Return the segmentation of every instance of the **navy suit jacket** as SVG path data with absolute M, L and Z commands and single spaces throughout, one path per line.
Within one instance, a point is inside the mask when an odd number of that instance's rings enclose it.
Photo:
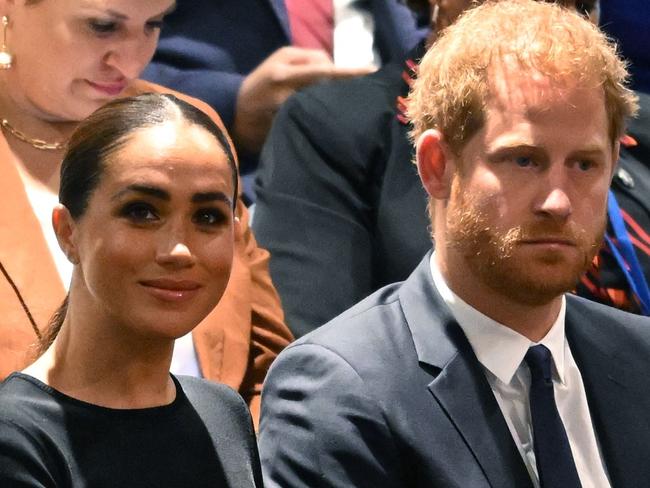
M 461 330 L 435 288 L 430 272 L 429 253 L 406 282 L 387 286 L 321 328 L 297 341 L 278 356 L 267 377 L 262 397 L 262 415 L 259 442 L 266 487 L 270 487 L 465 488 L 527 488 L 533 485 L 477 358 Z M 618 488 L 646 486 L 650 483 L 650 465 L 647 461 L 647 447 L 650 442 L 650 320 L 572 296 L 567 296 L 566 332 L 572 352 L 582 374 L 592 417 L 612 485 Z
M 253 229 L 259 244 L 271 253 L 270 270 L 275 285 L 281 297 L 286 321 L 295 337 L 300 337 L 328 321 L 383 286 L 406 279 L 431 246 L 426 195 L 412 160 L 414 149 L 407 136 L 410 127 L 398 120 L 397 98 L 407 96 L 409 87 L 402 76 L 407 64 L 401 59 L 386 65 L 372 75 L 346 80 L 331 81 L 307 88 L 289 98 L 277 114 L 261 154 L 255 189 L 257 197 Z M 424 52 L 424 45 L 412 53 L 411 59 L 418 60 Z
M 631 84 L 634 89 L 650 93 L 650 51 L 648 47 L 650 43 L 650 3 L 646 0 L 608 0 L 600 2 L 601 13 L 600 22 L 601 28 L 611 36 L 617 40 L 618 46 L 623 56 L 630 61 L 630 70 L 632 74 Z
M 286 8 L 283 0 L 178 0 L 176 10 L 166 18 L 157 51 L 152 62 L 142 77 L 201 99 L 211 105 L 221 116 L 228 129 L 233 125 L 236 99 L 242 79 L 278 48 L 292 44 Z M 418 30 L 413 16 L 409 9 L 395 0 L 360 0 L 359 4 L 371 12 L 375 21 L 375 41 L 383 62 L 393 59 L 401 59 L 405 54 L 424 34 L 423 30 Z

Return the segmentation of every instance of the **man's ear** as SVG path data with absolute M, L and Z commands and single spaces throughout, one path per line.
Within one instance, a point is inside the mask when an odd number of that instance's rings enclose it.
M 440 131 L 433 129 L 429 129 L 422 133 L 417 142 L 416 149 L 416 158 L 419 176 L 427 193 L 434 199 L 443 200 L 448 198 L 450 194 L 451 183 L 451 179 L 454 169 L 453 161 L 448 157 L 449 151 L 444 141 Z
M 53 209 L 52 216 L 52 225 L 60 247 L 71 263 L 75 265 L 79 263 L 79 257 L 74 237 L 76 224 L 69 211 L 64 205 L 59 204 Z

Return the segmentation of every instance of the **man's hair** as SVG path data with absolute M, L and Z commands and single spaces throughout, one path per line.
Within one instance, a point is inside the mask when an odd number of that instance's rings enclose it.
M 525 72 L 538 73 L 558 83 L 588 87 L 599 86 L 603 87 L 611 141 L 615 143 L 625 130 L 625 119 L 637 111 L 636 95 L 627 88 L 628 74 L 625 63 L 617 55 L 615 47 L 598 28 L 577 14 L 555 4 L 528 0 L 492 0 L 469 10 L 454 24 L 446 29 L 422 59 L 417 78 L 409 94 L 408 114 L 412 124 L 411 137 L 414 143 L 424 131 L 430 128 L 439 129 L 453 153 L 459 154 L 466 143 L 484 125 L 486 103 L 491 94 L 490 79 L 494 69 L 505 59 L 511 60 Z

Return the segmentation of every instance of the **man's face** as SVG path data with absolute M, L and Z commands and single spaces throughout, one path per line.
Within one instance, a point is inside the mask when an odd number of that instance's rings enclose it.
M 609 136 L 602 88 L 580 88 L 570 83 L 561 86 L 538 74 L 503 68 L 491 78 L 492 94 L 486 105 L 486 122 L 483 128 L 468 141 L 457 160 L 446 211 L 440 217 L 445 219 L 445 237 L 436 246 L 444 245 L 454 264 L 447 266 L 453 281 L 474 280 L 518 303 L 534 305 L 544 304 L 574 287 L 582 272 L 588 267 L 600 244 L 606 220 L 606 200 L 616 153 Z

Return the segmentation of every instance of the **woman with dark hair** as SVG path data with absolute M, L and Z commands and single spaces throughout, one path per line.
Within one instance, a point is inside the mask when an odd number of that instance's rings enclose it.
M 0 486 L 123 487 L 207 486 L 249 487 L 262 486 L 251 417 L 242 398 L 226 386 L 189 377 L 176 377 L 168 373 L 175 340 L 191 331 L 212 310 L 225 292 L 231 268 L 238 222 L 234 214 L 237 191 L 237 176 L 234 158 L 224 133 L 210 118 L 191 105 L 170 95 L 147 94 L 112 102 L 97 111 L 72 134 L 62 165 L 59 204 L 53 211 L 52 222 L 60 247 L 74 267 L 66 304 L 61 307 L 50 330 L 49 346 L 36 362 L 21 372 L 10 375 L 0 387 Z
M 171 0 L 0 0 L 0 192 L 5 202 L 0 211 L 0 380 L 13 371 L 23 369 L 36 358 L 32 346 L 45 335 L 48 321 L 65 296 L 73 268 L 59 248 L 51 226 L 51 210 L 57 202 L 60 163 L 66 143 L 78 123 L 102 105 L 116 98 L 147 92 L 169 92 L 198 107 L 222 127 L 220 119 L 210 107 L 199 101 L 137 78 L 154 53 L 163 19 L 175 2 Z M 269 366 L 280 350 L 290 342 L 292 336 L 284 324 L 280 302 L 268 274 L 268 253 L 258 247 L 248 224 L 248 212 L 239 197 L 235 211 L 241 222 L 236 237 L 231 280 L 220 303 L 192 332 L 176 341 L 171 371 L 225 383 L 241 392 L 257 421 L 261 385 Z

